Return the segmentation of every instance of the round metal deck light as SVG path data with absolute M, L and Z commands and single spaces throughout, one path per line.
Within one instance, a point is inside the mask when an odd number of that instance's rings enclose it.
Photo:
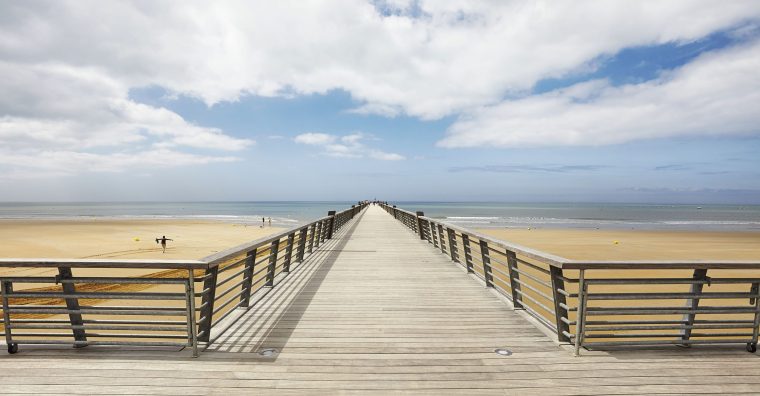
M 501 356 L 510 356 L 512 355 L 512 351 L 509 350 L 504 348 L 498 348 L 494 350 L 495 353 Z
M 259 355 L 265 357 L 271 357 L 275 356 L 278 352 L 278 350 L 274 348 L 265 348 L 267 349 L 263 349 L 258 352 Z

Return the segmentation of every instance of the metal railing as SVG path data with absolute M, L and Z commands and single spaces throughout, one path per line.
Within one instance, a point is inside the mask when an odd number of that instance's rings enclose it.
M 240 316 L 268 292 L 297 265 L 365 209 L 367 202 L 360 203 L 338 213 L 332 211 L 325 217 L 215 254 L 199 260 L 103 260 L 49 259 L 0 259 L 0 268 L 45 268 L 58 273 L 54 276 L 28 276 L 18 275 L 0 276 L 2 298 L 3 332 L 9 353 L 17 353 L 19 344 L 69 344 L 79 347 L 90 345 L 172 346 L 192 348 L 193 356 L 198 356 L 199 344 L 211 345 L 234 321 L 229 316 Z M 83 269 L 92 274 L 103 272 L 103 276 L 74 277 L 73 271 Z M 115 269 L 119 269 L 122 276 L 108 276 Z
M 749 352 L 756 352 L 760 322 L 760 261 L 590 261 L 570 260 L 498 239 L 426 216 L 421 212 L 414 213 L 386 204 L 380 204 L 388 213 L 434 247 L 511 301 L 516 309 L 522 309 L 556 334 L 559 342 L 573 344 L 577 356 L 581 347 L 596 347 L 673 344 L 685 346 L 699 344 L 745 343 Z

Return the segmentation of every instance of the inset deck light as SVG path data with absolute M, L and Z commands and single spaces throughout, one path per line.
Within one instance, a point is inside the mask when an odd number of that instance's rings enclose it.
M 504 348 L 498 348 L 494 350 L 495 353 L 502 356 L 510 356 L 512 355 L 512 351 Z
M 265 348 L 267 349 L 263 349 L 258 352 L 259 355 L 265 357 L 271 357 L 275 356 L 278 352 L 278 350 L 274 348 Z

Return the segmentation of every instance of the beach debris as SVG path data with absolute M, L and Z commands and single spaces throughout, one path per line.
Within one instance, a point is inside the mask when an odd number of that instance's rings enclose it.
M 615 244 L 616 245 L 620 244 L 619 243 L 619 241 L 616 240 L 612 242 Z
M 136 242 L 139 242 L 140 240 L 140 238 L 139 237 L 135 237 L 132 239 Z

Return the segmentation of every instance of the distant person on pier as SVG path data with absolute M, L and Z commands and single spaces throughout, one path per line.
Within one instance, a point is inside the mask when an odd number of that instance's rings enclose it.
M 165 235 L 160 238 L 156 238 L 156 243 L 160 243 L 162 247 L 162 252 L 165 253 L 167 244 L 167 241 L 173 241 L 172 239 L 168 239 Z

